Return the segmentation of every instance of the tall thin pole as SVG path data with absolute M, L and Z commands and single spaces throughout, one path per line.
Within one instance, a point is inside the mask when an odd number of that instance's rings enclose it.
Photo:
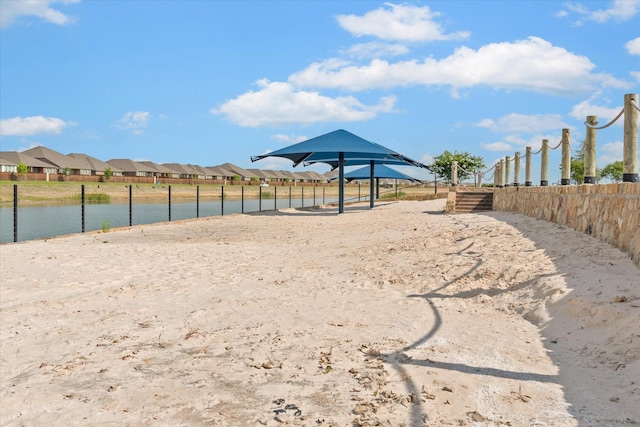
M 570 130 L 566 127 L 562 132 L 562 149 L 561 178 L 561 185 L 570 185 L 571 167 L 571 159 L 570 136 Z
M 596 136 L 597 130 L 590 126 L 586 126 L 586 133 L 584 153 L 584 178 L 583 182 L 586 184 L 596 184 Z M 587 116 L 586 122 L 593 126 L 597 126 L 597 116 Z
M 540 186 L 548 186 L 548 153 L 549 149 L 548 144 L 548 140 L 543 138 L 542 142 L 541 161 L 541 175 Z
M 623 172 L 623 182 L 640 182 L 638 174 L 638 118 L 639 114 L 637 109 L 640 105 L 638 94 L 626 94 L 624 98 L 624 149 Z
M 530 146 L 526 146 L 525 161 L 525 186 L 532 186 L 532 150 Z
M 375 183 L 374 182 L 375 178 L 374 169 L 374 162 L 372 159 L 370 162 L 370 180 L 369 178 L 370 186 L 370 208 L 372 209 L 374 206 L 374 187 Z
M 13 189 L 13 194 L 14 198 L 13 203 L 13 232 L 14 236 L 13 241 L 16 242 L 18 241 L 18 188 L 17 184 L 14 184 Z
M 339 214 L 344 213 L 344 152 L 339 152 Z

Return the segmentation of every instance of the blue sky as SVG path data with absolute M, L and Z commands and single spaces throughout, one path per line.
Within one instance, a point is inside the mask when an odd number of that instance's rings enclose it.
M 404 2 L 352 1 L 106 1 L 48 1 L 0 0 L 0 150 L 17 152 L 40 144 L 63 153 L 85 153 L 102 160 L 117 158 L 212 165 L 230 162 L 243 167 L 292 170 L 290 162 L 272 157 L 251 164 L 251 157 L 341 128 L 427 164 L 444 150 L 468 152 L 483 157 L 488 165 L 529 145 L 536 151 L 545 137 L 553 147 L 560 141 L 562 128 L 571 128 L 573 149 L 584 140 L 586 115 L 597 115 L 603 125 L 621 111 L 625 93 L 640 93 L 640 0 L 592 1 L 426 1 Z M 622 120 L 598 133 L 597 151 L 598 167 L 622 158 L 623 129 Z M 560 149 L 550 155 L 549 181 L 559 181 Z M 540 155 L 534 157 L 534 183 L 538 183 Z M 413 167 L 403 171 L 419 178 L 429 176 Z M 320 164 L 312 169 L 323 172 L 329 168 Z

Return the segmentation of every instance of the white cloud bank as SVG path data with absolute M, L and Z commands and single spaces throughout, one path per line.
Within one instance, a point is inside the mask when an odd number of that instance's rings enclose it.
M 625 47 L 630 55 L 640 55 L 640 37 L 628 41 L 625 45 Z
M 0 28 L 7 28 L 17 21 L 19 17 L 23 17 L 32 16 L 40 18 L 50 23 L 58 25 L 65 25 L 74 22 L 74 19 L 55 9 L 49 6 L 56 3 L 61 4 L 77 3 L 81 0 L 50 0 L 13 0 L 9 1 L 5 0 L 0 0 Z
M 557 14 L 559 17 L 567 17 L 577 15 L 578 17 L 573 25 L 580 26 L 590 22 L 600 23 L 619 22 L 623 22 L 628 20 L 640 13 L 640 0 L 614 0 L 609 8 L 592 11 L 585 4 L 568 2 L 564 4 L 564 9 Z
M 441 25 L 433 20 L 442 14 L 431 11 L 428 6 L 418 7 L 413 5 L 385 3 L 386 8 L 382 7 L 367 13 L 362 16 L 350 15 L 341 15 L 337 17 L 338 23 L 346 30 L 356 36 L 373 36 L 385 40 L 391 40 L 411 42 L 423 42 L 461 39 L 469 37 L 470 32 L 445 33 Z
M 604 73 L 592 73 L 595 66 L 587 57 L 574 54 L 543 39 L 536 37 L 530 37 L 524 40 L 488 44 L 476 50 L 466 47 L 457 48 L 452 55 L 440 60 L 430 58 L 392 63 L 385 60 L 376 59 L 365 65 L 354 65 L 340 60 L 332 59 L 322 62 L 315 62 L 305 69 L 290 76 L 289 82 L 299 87 L 334 88 L 357 91 L 415 85 L 449 85 L 455 90 L 477 86 L 488 86 L 496 89 L 521 90 L 555 94 L 576 93 L 593 90 L 597 85 L 624 88 L 628 84 Z
M 224 114 L 229 120 L 242 126 L 253 127 L 264 125 L 304 124 L 335 121 L 359 121 L 371 119 L 379 112 L 392 112 L 396 101 L 395 97 L 385 97 L 380 99 L 378 104 L 370 106 L 360 103 L 356 98 L 349 96 L 332 98 L 313 92 L 295 89 L 291 84 L 282 82 L 271 82 L 264 79 L 257 82 L 261 90 L 247 92 L 225 103 L 218 109 L 209 110 L 213 114 Z
M 64 129 L 64 128 L 74 124 L 71 122 L 66 122 L 59 118 L 39 116 L 33 116 L 29 117 L 17 117 L 0 120 L 0 136 L 29 136 L 41 134 L 60 134 Z

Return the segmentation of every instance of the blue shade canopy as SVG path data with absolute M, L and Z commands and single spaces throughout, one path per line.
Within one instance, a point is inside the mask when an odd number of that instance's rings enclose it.
M 424 167 L 424 165 L 376 143 L 371 142 L 344 130 L 340 129 L 266 154 L 251 157 L 252 162 L 268 157 L 282 157 L 291 160 L 295 167 L 303 162 L 307 164 L 320 163 L 338 164 L 340 154 L 344 154 L 344 160 L 350 164 L 364 164 L 374 160 L 380 164 L 387 163 L 410 165 Z M 360 159 L 362 163 L 354 163 L 355 159 Z
M 421 182 L 421 181 L 384 165 L 376 165 L 374 168 L 374 178 L 391 179 L 399 179 L 417 182 Z M 364 167 L 344 174 L 344 179 L 348 181 L 360 179 L 370 179 L 371 175 L 371 168 L 370 167 Z M 339 178 L 336 177 L 331 179 L 334 180 Z

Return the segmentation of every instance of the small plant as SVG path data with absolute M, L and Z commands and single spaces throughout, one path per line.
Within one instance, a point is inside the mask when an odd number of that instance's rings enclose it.
M 105 233 L 109 232 L 110 228 L 110 224 L 107 220 L 103 220 L 101 228 L 103 233 Z
M 267 191 L 263 191 L 262 193 L 261 191 L 261 198 L 264 199 L 269 199 L 273 198 L 273 194 L 272 193 Z

